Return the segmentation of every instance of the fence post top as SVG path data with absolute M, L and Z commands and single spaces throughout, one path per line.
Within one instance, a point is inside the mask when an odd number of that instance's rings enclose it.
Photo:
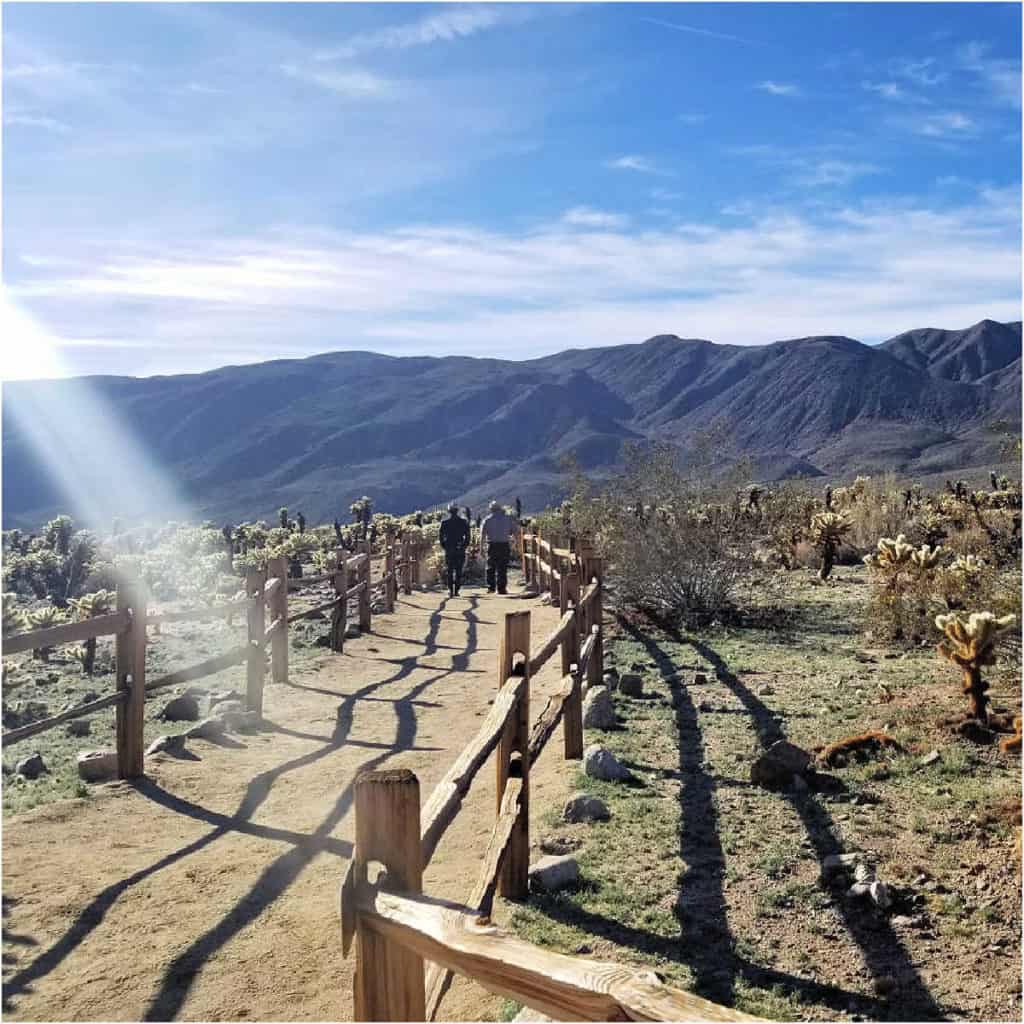
M 409 769 L 401 768 L 383 769 L 360 772 L 355 781 L 355 787 L 361 787 L 369 785 L 393 785 L 400 786 L 411 785 L 418 786 L 418 777 Z

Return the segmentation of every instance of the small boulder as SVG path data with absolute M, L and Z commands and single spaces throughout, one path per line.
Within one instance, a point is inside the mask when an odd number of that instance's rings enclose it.
M 27 779 L 33 780 L 37 778 L 42 774 L 50 772 L 44 761 L 40 753 L 37 751 L 28 757 L 16 763 L 15 768 L 15 773 Z
M 163 752 L 179 752 L 185 749 L 186 736 L 183 733 L 178 735 L 162 735 L 152 742 L 146 750 L 144 755 L 148 756 Z
M 860 853 L 853 852 L 827 855 L 822 862 L 822 877 L 828 879 L 838 874 L 855 870 L 856 866 L 861 863 L 863 859 Z
M 920 765 L 926 767 L 938 763 L 941 759 L 941 755 L 937 749 L 934 749 L 929 753 L 920 759 Z
M 224 720 L 218 716 L 214 716 L 203 719 L 184 734 L 186 738 L 195 738 L 212 739 L 223 735 L 225 728 Z
M 578 849 L 582 846 L 582 841 L 574 837 L 568 836 L 552 836 L 543 838 L 539 844 L 542 852 L 549 855 L 564 855 L 572 852 Z
M 197 698 L 189 694 L 183 694 L 169 701 L 158 714 L 158 718 L 165 721 L 196 721 L 199 717 L 199 706 Z
M 357 623 L 350 623 L 346 626 L 345 635 L 345 639 L 358 639 L 361 635 L 359 627 Z
M 563 812 L 563 818 L 566 822 L 573 823 L 600 821 L 606 821 L 610 819 L 610 812 L 606 804 L 597 797 L 583 793 L 576 793 L 571 796 L 566 803 Z
M 616 717 L 612 704 L 609 691 L 606 687 L 600 686 L 589 690 L 584 700 L 582 710 L 583 728 L 606 730 L 612 729 L 617 724 Z
M 65 731 L 68 736 L 79 737 L 89 735 L 91 731 L 92 720 L 87 718 L 73 720 L 67 723 Z
M 643 695 L 643 679 L 639 674 L 631 673 L 621 676 L 619 683 L 619 690 L 624 695 L 632 697 L 639 697 Z
M 549 891 L 556 891 L 570 886 L 576 883 L 579 877 L 579 867 L 575 857 L 568 855 L 560 856 L 545 856 L 529 868 L 529 880 L 531 888 Z
M 610 692 L 614 692 L 617 688 L 619 683 L 619 673 L 614 669 L 610 669 L 603 673 L 602 681 L 604 686 L 607 687 Z
M 116 777 L 118 773 L 118 763 L 116 751 L 102 750 L 80 752 L 77 757 L 77 766 L 79 777 L 86 782 L 102 782 Z
M 256 711 L 233 711 L 225 713 L 218 712 L 218 716 L 223 722 L 225 731 L 241 733 L 256 731 L 261 723 L 261 717 Z
M 706 685 L 708 681 L 705 673 L 701 672 L 695 673 L 692 681 L 692 685 L 697 686 L 702 685 Z
M 584 751 L 584 768 L 586 775 L 603 781 L 622 781 L 630 779 L 632 775 L 630 771 L 622 765 L 618 761 L 610 751 L 598 745 L 592 745 Z
M 213 704 L 210 711 L 211 715 L 220 716 L 235 713 L 242 713 L 246 711 L 246 707 L 243 699 L 224 699 Z
M 750 778 L 752 783 L 768 788 L 783 788 L 790 784 L 794 775 L 804 775 L 809 767 L 811 758 L 808 753 L 795 745 L 784 740 L 774 742 L 765 752 L 760 755 L 751 767 Z

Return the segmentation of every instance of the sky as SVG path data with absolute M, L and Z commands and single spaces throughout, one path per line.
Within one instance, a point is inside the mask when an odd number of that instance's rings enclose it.
M 569 348 L 638 342 L 661 332 L 746 345 L 817 334 L 843 334 L 873 343 L 915 327 L 963 328 L 985 317 L 1019 319 L 1021 302 L 1021 8 L 1014 4 L 680 4 L 56 4 L 4 3 L 2 13 L 3 324 L 33 324 L 25 336 L 11 328 L 0 356 L 5 379 L 59 373 L 166 374 L 343 349 L 528 358 Z

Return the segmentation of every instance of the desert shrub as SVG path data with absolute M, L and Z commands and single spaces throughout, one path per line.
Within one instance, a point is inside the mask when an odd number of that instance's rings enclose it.
M 674 624 L 698 622 L 728 613 L 737 583 L 753 564 L 753 542 L 757 532 L 757 521 L 735 497 L 735 487 L 727 481 L 717 492 L 679 467 L 677 451 L 668 446 L 626 446 L 624 471 L 600 488 L 579 486 L 571 498 L 569 530 L 586 534 L 607 561 L 606 575 L 622 603 Z

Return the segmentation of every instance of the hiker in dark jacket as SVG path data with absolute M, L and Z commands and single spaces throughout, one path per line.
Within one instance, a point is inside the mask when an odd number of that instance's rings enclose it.
M 470 530 L 469 523 L 460 517 L 458 507 L 453 503 L 449 508 L 449 518 L 441 522 L 440 530 L 440 543 L 445 553 L 446 567 L 446 580 L 450 596 L 457 596 L 460 590 L 466 553 L 470 540 Z

